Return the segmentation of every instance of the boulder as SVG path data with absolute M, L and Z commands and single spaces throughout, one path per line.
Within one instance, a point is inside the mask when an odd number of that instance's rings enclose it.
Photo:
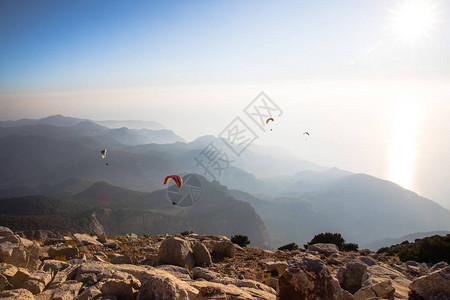
M 130 233 L 125 236 L 129 241 L 134 241 L 138 240 L 139 236 L 134 233 Z
M 214 281 L 221 277 L 219 273 L 203 268 L 199 267 L 195 267 L 193 270 L 192 275 L 194 280 L 199 279 L 197 278 L 202 278 L 208 281 Z
M 76 297 L 73 299 L 78 300 L 83 300 L 100 299 L 97 297 L 100 297 L 102 293 L 96 286 L 90 286 L 90 287 L 86 289 Z
M 72 246 L 64 244 L 59 244 L 61 245 L 51 246 L 48 250 L 48 254 L 51 259 L 57 258 L 61 260 L 67 260 L 77 258 L 79 255 L 79 250 L 76 246 Z
M 434 272 L 438 270 L 442 269 L 448 266 L 449 266 L 447 262 L 441 261 L 443 262 L 439 262 L 432 266 L 429 270 L 429 272 Z
M 104 233 L 100 233 L 102 234 L 98 234 L 97 237 L 98 241 L 104 244 L 108 242 L 107 241 L 106 234 Z
M 52 279 L 52 273 L 50 272 L 46 272 L 41 270 L 37 270 L 37 271 L 32 272 L 28 278 L 24 283 L 22 287 L 28 290 L 34 294 L 38 294 L 42 292 Z
M 335 253 L 339 253 L 339 249 L 338 248 L 335 244 L 323 243 L 317 243 L 308 246 L 307 251 L 316 251 L 320 253 L 326 255 L 324 256 L 329 256 Z
M 190 285 L 199 290 L 206 288 L 207 289 L 215 289 L 219 290 L 219 289 L 225 293 L 227 297 L 226 299 L 253 300 L 276 300 L 276 295 L 267 293 L 261 290 L 255 290 L 251 288 L 240 288 L 232 284 L 223 284 L 214 282 L 210 282 L 202 280 L 197 280 L 190 282 Z
M 148 254 L 147 254 L 144 259 L 139 262 L 140 265 L 144 265 L 155 266 L 158 264 L 158 254 L 152 253 Z
M 324 299 L 337 300 L 350 299 L 353 297 L 349 293 L 341 288 L 338 281 L 331 276 L 326 266 L 321 260 L 314 256 L 309 254 L 304 255 L 299 255 L 290 260 L 288 268 L 283 273 L 280 277 L 278 282 L 279 286 L 279 300 L 303 300 Z
M 389 280 L 391 281 L 392 285 L 395 289 L 394 297 L 400 299 L 408 299 L 409 287 L 411 282 L 406 276 L 401 273 L 382 263 L 367 267 L 367 270 L 362 278 L 363 286 L 364 287 L 370 286 Z
M 196 300 L 200 300 L 221 299 L 225 300 L 228 299 L 226 293 L 219 287 L 207 286 L 199 289 L 199 293 L 195 299 Z
M 59 285 L 65 282 L 70 280 L 74 280 L 77 273 L 77 272 L 79 265 L 70 265 L 68 267 L 58 271 L 57 272 L 52 281 L 50 284 L 51 287 Z
M 33 300 L 35 299 L 32 293 L 29 291 L 25 289 L 13 289 L 15 290 L 10 290 L 1 292 L 0 294 L 0 298 L 4 300 Z
M 0 244 L 7 242 L 9 242 L 13 244 L 19 244 L 20 242 L 20 237 L 15 235 L 14 234 L 9 228 L 2 226 L 0 226 Z
M 418 294 L 425 299 L 430 299 L 428 298 L 434 297 L 440 294 L 444 295 L 450 298 L 450 266 L 447 267 L 431 273 L 425 276 L 420 277 L 412 282 L 409 287 L 412 291 Z
M 187 281 L 191 280 L 190 274 L 189 271 L 185 268 L 177 266 L 169 265 L 162 265 L 155 267 L 159 270 L 162 270 L 182 280 L 187 280 Z
M 420 263 L 413 261 L 407 261 L 403 264 L 405 264 L 407 272 L 413 276 L 417 277 L 426 275 L 427 273 L 428 275 L 429 270 L 428 266 L 424 263 Z
M 213 246 L 212 253 L 213 255 L 217 255 L 223 257 L 234 257 L 235 253 L 235 248 L 234 244 L 230 241 L 228 240 L 227 240 L 217 243 Z
M 395 292 L 395 288 L 392 286 L 392 282 L 389 280 L 387 280 L 373 285 L 364 287 L 357 291 L 354 295 L 354 300 L 363 300 L 371 298 L 378 297 L 382 299 L 393 299 L 393 296 Z
M 107 256 L 112 264 L 131 264 L 132 262 L 130 257 L 126 255 L 114 253 L 112 253 Z
M 163 241 L 158 251 L 158 262 L 161 264 L 169 264 L 184 267 L 195 268 L 195 262 L 192 250 L 189 243 L 181 238 L 175 237 L 170 237 Z
M 263 266 L 266 272 L 276 272 L 278 273 L 277 276 L 282 274 L 287 267 L 288 267 L 288 263 L 284 261 L 265 261 L 264 263 L 263 261 Z
M 10 283 L 12 284 L 14 288 L 18 289 L 22 287 L 24 283 L 28 278 L 30 274 L 28 270 L 24 268 L 20 267 L 19 267 L 17 271 L 12 278 L 9 279 Z
M 15 266 L 10 264 L 3 263 L 0 263 L 0 275 L 3 275 L 8 278 L 12 278 L 16 273 L 18 270 L 19 269 Z
M 23 245 L 16 243 L 12 243 L 8 241 L 7 241 L 0 244 L 0 262 L 2 262 L 10 264 L 17 266 L 25 267 L 27 263 L 27 256 L 25 251 L 25 247 Z
M 96 286 L 101 292 L 102 294 L 107 295 L 114 295 L 118 297 L 118 299 L 130 300 L 134 300 L 134 294 L 140 287 L 140 282 L 130 279 L 123 279 L 107 278 L 99 282 Z
M 51 271 L 56 272 L 64 269 L 68 267 L 70 264 L 66 262 L 55 260 L 50 259 L 42 262 L 43 263 L 39 266 L 39 270 L 47 271 Z
M 0 276 L 0 291 L 12 289 L 13 287 L 10 283 L 6 277 L 7 276 L 1 275 Z
M 362 262 L 358 260 L 355 260 L 340 268 L 339 268 L 336 276 L 339 281 L 341 287 L 346 290 L 353 294 L 357 291 L 362 287 L 362 280 L 365 273 L 367 269 L 367 265 Z
M 43 292 L 34 296 L 36 300 L 58 299 L 65 300 L 74 299 L 78 294 L 83 284 L 83 283 L 71 280 L 57 285 L 55 285 Z
M 97 237 L 89 236 L 91 235 L 85 234 L 75 233 L 74 236 L 75 240 L 80 244 L 87 246 L 88 245 L 95 245 L 102 246 L 102 242 L 101 244 L 97 239 Z
M 366 256 L 363 256 L 358 259 L 367 265 L 367 266 L 371 266 L 376 264 L 376 261 L 370 257 Z
M 204 244 L 202 243 L 198 243 L 191 249 L 193 249 L 193 253 L 196 266 L 210 266 L 212 263 L 212 259 L 210 254 L 208 250 Z
M 176 299 L 183 300 L 188 300 L 189 296 L 188 292 L 177 278 L 169 274 L 151 274 L 142 286 L 137 296 L 136 300 L 172 300 Z M 198 294 L 198 290 L 193 291 L 193 296 Z

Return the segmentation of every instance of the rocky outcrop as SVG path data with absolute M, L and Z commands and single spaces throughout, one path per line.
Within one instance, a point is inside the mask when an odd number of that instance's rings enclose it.
M 355 260 L 340 268 L 339 269 L 336 276 L 339 281 L 342 288 L 348 291 L 352 294 L 359 290 L 362 286 L 362 281 L 365 274 L 367 270 L 367 265 L 362 262 L 363 261 Z
M 204 244 L 202 243 L 198 243 L 191 249 L 193 249 L 193 253 L 196 265 L 197 266 L 210 266 L 212 263 L 212 259 L 210 254 L 208 250 Z
M 354 295 L 354 300 L 363 300 L 377 297 L 383 299 L 393 299 L 393 296 L 395 292 L 395 288 L 392 286 L 392 282 L 389 280 L 388 280 L 369 286 L 367 286 L 357 291 Z
M 195 261 L 193 253 L 191 247 L 190 243 L 180 238 L 176 237 L 172 237 L 163 241 L 158 251 L 158 262 L 161 264 L 171 264 L 183 267 L 187 266 L 187 267 L 191 268 L 195 268 Z
M 49 257 L 53 259 L 55 258 L 67 260 L 71 259 L 76 258 L 79 256 L 79 251 L 78 247 L 64 244 L 60 244 L 58 245 L 49 247 L 48 252 Z
M 34 300 L 35 298 L 31 292 L 25 289 L 13 289 L 15 290 L 10 290 L 1 292 L 0 294 L 0 298 L 4 300 Z
M 316 251 L 320 253 L 326 255 L 324 256 L 329 256 L 335 253 L 339 253 L 339 249 L 338 248 L 335 244 L 321 243 L 317 243 L 308 246 L 307 250 L 311 252 L 314 251 Z
M 87 245 L 96 245 L 101 246 L 102 244 L 98 241 L 96 236 L 91 236 L 87 234 L 74 233 L 74 237 L 78 243 L 79 243 L 86 246 Z
M 24 250 L 25 259 L 35 258 L 36 264 L 23 266 L 23 258 L 0 263 L 0 299 L 74 299 L 79 300 L 102 299 L 197 299 L 281 300 L 310 299 L 408 299 L 447 299 L 448 295 L 450 267 L 445 263 L 439 263 L 432 266 L 411 261 L 403 263 L 398 258 L 369 253 L 362 257 L 359 252 L 347 253 L 336 252 L 326 257 L 324 250 L 329 247 L 320 245 L 321 251 L 311 250 L 306 253 L 300 250 L 284 251 L 264 251 L 254 247 L 242 248 L 232 244 L 227 237 L 206 236 L 190 233 L 175 236 L 163 235 L 149 237 L 130 234 L 118 237 L 110 236 L 108 244 L 88 241 L 93 237 L 76 234 L 77 239 L 68 238 L 65 243 L 57 242 L 46 246 L 43 241 L 33 242 L 19 237 L 6 228 L 0 228 L 0 240 L 14 251 Z M 25 250 L 31 247 L 37 250 L 33 255 Z M 209 254 L 213 252 L 214 262 Z M 151 259 L 151 266 L 147 265 Z
M 336 300 L 349 299 L 353 298 L 349 293 L 341 288 L 338 281 L 332 277 L 324 263 L 318 258 L 312 255 L 306 254 L 308 255 L 300 255 L 289 261 L 289 267 L 284 271 L 279 280 L 279 300 L 296 300 L 331 299 Z
M 21 267 L 26 267 L 30 268 L 34 270 L 39 266 L 40 262 L 38 258 L 39 256 L 39 247 L 37 244 L 25 239 L 23 243 L 21 239 L 18 235 L 16 235 L 8 228 L 0 226 L 0 262 L 11 264 Z
M 215 244 L 212 250 L 213 255 L 217 255 L 223 257 L 234 257 L 235 253 L 235 248 L 234 244 L 230 241 L 226 240 L 227 241 L 218 242 L 220 243 Z
M 372 286 L 385 281 L 388 280 L 392 283 L 392 285 L 395 289 L 395 298 L 400 299 L 408 299 L 410 281 L 405 274 L 395 270 L 389 266 L 383 263 L 380 263 L 372 266 L 368 266 L 365 274 L 362 279 L 363 287 Z
M 429 299 L 436 296 L 436 299 L 442 299 L 444 295 L 450 299 L 450 266 L 446 267 L 432 273 L 421 277 L 413 281 L 409 286 L 411 290 L 419 295 L 425 299 Z

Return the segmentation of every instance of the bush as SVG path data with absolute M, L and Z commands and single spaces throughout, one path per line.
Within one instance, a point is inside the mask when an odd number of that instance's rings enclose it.
M 298 245 L 294 243 L 290 243 L 290 244 L 285 245 L 278 248 L 278 250 L 289 250 L 289 251 L 293 250 L 297 250 L 299 247 Z
M 325 233 L 321 233 L 317 235 L 315 235 L 313 239 L 308 243 L 304 245 L 306 249 L 307 248 L 309 244 L 310 245 L 318 243 L 325 243 L 334 244 L 338 247 L 340 251 L 357 251 L 358 249 L 358 244 L 352 243 L 345 243 L 345 241 L 341 234 L 337 233 L 331 233 L 327 232 Z
M 343 251 L 357 251 L 359 246 L 357 245 L 359 244 L 353 243 L 343 243 L 340 250 Z
M 231 236 L 231 242 L 238 245 L 242 247 L 246 247 L 249 243 L 250 245 L 250 240 L 248 240 L 248 237 L 243 235 L 233 235 L 235 236 Z
M 327 232 L 325 233 L 321 233 L 317 235 L 313 236 L 315 237 L 306 245 L 310 245 L 318 243 L 328 243 L 335 244 L 340 250 L 342 245 L 345 241 L 341 234 L 337 233 L 331 233 Z
M 383 253 L 387 255 L 397 255 L 401 261 L 406 261 L 411 260 L 419 262 L 432 263 L 443 261 L 450 263 L 450 234 L 443 236 L 437 235 L 420 239 L 416 239 L 414 243 L 403 243 L 387 247 L 380 248 L 376 253 Z

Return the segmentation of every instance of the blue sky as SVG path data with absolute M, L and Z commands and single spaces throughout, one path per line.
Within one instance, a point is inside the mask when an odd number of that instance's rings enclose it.
M 0 92 L 51 91 L 121 87 L 140 85 L 204 84 L 228 81 L 235 82 L 253 82 L 261 80 L 282 81 L 288 78 L 330 78 L 347 76 L 385 76 L 402 75 L 415 76 L 448 74 L 450 57 L 450 35 L 444 33 L 448 23 L 433 32 L 435 38 L 416 47 L 416 58 L 410 58 L 408 45 L 396 40 L 389 29 L 390 8 L 395 7 L 395 1 L 282 1 L 195 1 L 189 2 L 159 1 L 12 1 L 0 2 Z M 449 8 L 441 5 L 440 9 L 444 12 Z M 374 52 L 367 53 L 374 46 Z M 356 60 L 356 65 L 349 64 Z
M 0 120 L 43 117 L 54 114 L 93 119 L 135 119 L 158 121 L 188 140 L 207 134 L 217 135 L 261 91 L 265 91 L 285 112 L 274 134 L 262 136 L 258 143 L 284 147 L 301 158 L 329 167 L 335 166 L 354 172 L 362 172 L 394 181 L 450 208 L 450 157 L 450 124 L 447 119 L 450 113 L 450 2 L 442 0 L 378 0 L 244 1 L 26 1 L 2 0 L 0 6 Z M 408 40 L 393 27 L 395 16 L 401 13 L 406 2 L 428 2 L 433 8 L 433 22 L 425 37 Z M 312 133 L 307 145 L 291 131 Z

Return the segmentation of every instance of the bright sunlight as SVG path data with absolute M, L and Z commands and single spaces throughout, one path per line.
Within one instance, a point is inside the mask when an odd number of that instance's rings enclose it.
M 410 42 L 414 42 L 430 35 L 430 33 L 433 28 L 433 24 L 437 22 L 437 5 L 427 0 L 406 0 L 396 9 L 391 12 L 394 14 L 393 24 L 393 28 L 398 36 L 400 38 Z
M 405 188 L 410 189 L 416 156 L 417 143 L 420 120 L 420 109 L 418 103 L 407 101 L 401 101 L 396 104 L 392 111 L 392 130 L 390 154 L 390 180 L 400 185 Z

